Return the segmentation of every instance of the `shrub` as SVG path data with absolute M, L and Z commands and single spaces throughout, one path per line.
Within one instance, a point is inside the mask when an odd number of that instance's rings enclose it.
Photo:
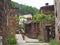
M 59 45 L 59 43 L 55 40 L 51 40 L 49 44 L 50 45 Z
M 44 42 L 44 38 L 40 35 L 39 34 L 38 39 L 40 42 Z
M 6 41 L 8 41 L 8 45 L 17 45 L 17 41 L 16 38 L 10 38 Z

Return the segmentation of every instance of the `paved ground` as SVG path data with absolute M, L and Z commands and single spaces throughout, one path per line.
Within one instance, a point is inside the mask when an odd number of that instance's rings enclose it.
M 48 43 L 26 43 L 26 45 L 48 45 Z
M 18 45 L 48 45 L 48 43 L 35 43 L 40 41 L 36 40 L 38 39 L 31 39 L 26 36 L 25 35 L 25 40 L 23 40 L 21 34 L 16 34 L 16 38 L 18 43 Z M 0 37 L 0 45 L 2 45 L 2 42 Z M 26 42 L 30 42 L 31 43 L 26 43 Z
M 18 45 L 50 45 L 47 43 L 26 43 L 22 42 L 24 43 L 18 43 Z
M 21 34 L 16 34 L 16 38 L 18 43 L 18 45 L 48 45 L 48 43 L 34 43 L 39 41 L 36 39 L 31 39 L 26 36 L 25 35 L 25 40 L 23 40 Z M 26 43 L 26 41 L 30 42 L 31 43 Z
M 2 45 L 2 42 L 0 42 L 0 45 Z

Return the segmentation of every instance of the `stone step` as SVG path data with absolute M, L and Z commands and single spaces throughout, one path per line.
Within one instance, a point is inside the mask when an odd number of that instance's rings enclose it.
M 16 34 L 16 37 L 18 45 L 48 45 L 48 43 L 35 43 L 39 41 L 36 39 L 31 39 L 26 36 L 25 35 L 25 40 L 23 40 L 21 34 Z M 30 43 L 27 43 L 28 42 Z
M 0 45 L 2 45 L 2 42 L 0 42 Z

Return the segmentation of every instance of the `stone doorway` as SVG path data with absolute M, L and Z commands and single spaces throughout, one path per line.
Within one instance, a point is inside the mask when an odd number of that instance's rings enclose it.
M 55 30 L 52 30 L 54 29 L 50 26 L 46 26 L 46 30 L 47 34 L 46 32 L 47 37 L 47 41 L 51 41 L 50 40 L 55 38 Z

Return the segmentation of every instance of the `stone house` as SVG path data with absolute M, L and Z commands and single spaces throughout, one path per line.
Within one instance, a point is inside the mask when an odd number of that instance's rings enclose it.
M 50 41 L 51 37 L 52 38 L 54 39 L 55 37 L 55 30 L 53 30 L 52 26 L 51 28 L 51 23 L 49 22 L 47 22 L 47 24 L 44 22 L 42 22 L 42 31 L 41 32 L 43 36 L 45 41 Z M 48 15 L 48 14 L 53 13 L 54 15 L 54 5 L 48 5 L 48 3 L 46 3 L 45 6 L 41 7 L 40 9 L 40 13 Z
M 25 19 L 23 19 L 20 21 L 21 24 L 21 21 L 24 23 L 24 27 L 25 27 L 25 35 L 27 35 L 28 37 L 30 37 L 30 38 L 37 38 L 39 34 L 38 33 L 39 33 L 39 24 L 36 24 L 37 23 L 32 21 L 32 18 L 33 18 L 31 14 L 26 14 L 26 15 L 23 15 L 23 17 L 25 17 Z M 25 20 L 26 19 L 26 20 Z M 23 21 L 24 20 L 24 21 Z
M 40 12 L 44 14 L 54 13 L 54 5 L 49 5 L 49 3 L 46 3 L 44 7 L 43 5 L 40 9 Z

